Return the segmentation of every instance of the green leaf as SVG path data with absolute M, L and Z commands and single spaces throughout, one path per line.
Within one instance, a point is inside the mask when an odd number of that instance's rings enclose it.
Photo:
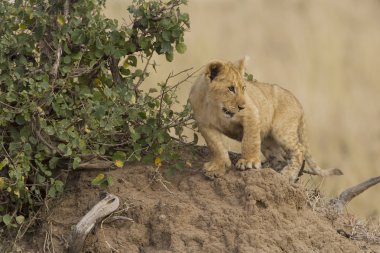
M 102 48 L 103 50 L 103 45 L 100 39 L 98 37 L 96 40 L 96 45 L 97 49 L 101 50 Z
M 188 20 L 189 22 L 189 14 L 187 13 L 181 13 L 179 16 L 179 20 L 186 23 Z
M 178 170 L 183 170 L 185 167 L 185 163 L 182 161 L 180 161 L 176 163 L 175 166 Z
M 25 118 L 21 115 L 17 115 L 16 118 L 16 123 L 19 125 L 24 125 L 26 122 Z
M 46 181 L 46 177 L 38 173 L 37 176 L 37 183 L 39 183 L 40 184 L 45 182 Z
M 112 157 L 112 160 L 115 161 L 117 160 L 124 161 L 126 160 L 126 153 L 121 151 L 118 151 L 114 152 L 114 153 Z
M 172 62 L 174 58 L 174 57 L 173 53 L 166 53 L 165 55 L 166 57 L 166 59 L 168 62 Z
M 103 91 L 104 91 L 105 96 L 108 98 L 110 98 L 112 95 L 112 90 L 107 86 L 105 86 Z
M 57 23 L 61 26 L 63 26 L 65 23 L 65 17 L 63 15 L 59 15 L 57 18 Z
M 52 157 L 49 161 L 49 168 L 53 170 L 55 169 L 59 160 L 59 158 L 57 157 Z
M 93 186 L 97 186 L 101 184 L 101 181 L 102 183 L 105 177 L 103 173 L 101 173 L 97 175 L 91 182 L 91 183 Z
M 28 140 L 29 136 L 31 135 L 31 131 L 29 126 L 25 126 L 21 129 L 20 133 L 20 137 L 22 141 L 24 141 Z
M 15 218 L 17 223 L 20 225 L 21 224 L 24 222 L 25 218 L 23 215 L 18 215 L 20 216 L 16 216 L 16 218 Z
M 185 44 L 183 43 L 177 43 L 176 45 L 176 49 L 178 53 L 182 54 L 185 53 L 187 48 Z
M 193 135 L 193 143 L 195 146 L 198 142 L 198 138 L 199 139 L 197 134 L 195 132 Z
M 113 184 L 113 178 L 110 176 L 108 176 L 106 182 L 107 182 L 107 186 L 112 186 Z
M 57 197 L 57 195 L 63 192 L 64 185 L 62 181 L 59 180 L 55 180 L 51 178 L 52 184 L 48 192 L 48 195 L 53 198 Z
M 254 79 L 252 74 L 246 73 L 244 75 L 245 79 L 249 81 L 253 81 Z
M 112 185 L 113 184 L 113 180 L 112 177 L 108 176 L 106 176 L 103 174 L 99 174 L 92 180 L 91 184 L 94 186 L 98 186 L 104 188 L 105 188 Z
M 47 126 L 43 128 L 44 132 L 49 135 L 50 135 L 50 136 L 55 134 L 54 128 L 51 126 Z
M 73 169 L 75 169 L 79 167 L 81 160 L 81 158 L 79 157 L 75 157 L 73 160 Z
M 50 198 L 55 198 L 57 196 L 57 192 L 55 188 L 53 186 L 51 187 L 50 188 L 48 192 L 48 196 L 52 197 Z
M 54 182 L 54 186 L 56 190 L 58 193 L 62 193 L 64 188 L 64 183 L 60 180 L 55 180 Z
M 7 164 L 8 166 L 9 161 L 8 158 L 4 158 L 0 163 L 0 172 Z
M 71 57 L 70 56 L 66 56 L 63 58 L 63 62 L 66 64 L 72 63 L 71 62 Z
M 162 37 L 164 40 L 165 41 L 170 42 L 171 36 L 171 35 L 170 31 L 163 31 L 162 33 Z
M 12 221 L 12 216 L 8 215 L 10 214 L 5 214 L 2 218 L 3 222 L 6 226 L 10 226 Z
M 135 142 L 140 139 L 141 136 L 140 133 L 136 132 L 134 128 L 130 126 L 129 129 L 131 136 L 134 142 Z
M 159 91 L 155 88 L 150 88 L 148 92 L 150 93 L 154 93 Z
M 60 151 L 65 153 L 67 148 L 66 149 L 66 145 L 62 143 L 61 142 L 58 146 L 58 148 Z
M 171 46 L 170 42 L 164 42 L 162 43 L 161 44 L 161 49 L 162 53 L 172 53 L 173 51 L 172 44 Z
M 150 40 L 148 38 L 144 37 L 142 37 L 139 42 L 141 48 L 144 50 L 148 49 L 148 48 L 150 44 L 149 45 Z

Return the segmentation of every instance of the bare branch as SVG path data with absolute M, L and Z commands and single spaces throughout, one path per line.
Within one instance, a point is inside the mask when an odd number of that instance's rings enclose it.
M 337 207 L 341 210 L 343 210 L 344 206 L 355 197 L 363 192 L 369 188 L 379 183 L 380 183 L 380 176 L 378 176 L 365 181 L 355 186 L 349 188 L 344 191 L 335 199 L 333 201 Z
M 12 158 L 7 151 L 3 144 L 3 136 L 4 132 L 2 135 L 2 141 L 0 143 L 3 150 L 6 156 L 13 166 L 15 169 L 16 167 L 16 166 L 12 159 Z
M 1 104 L 12 109 L 16 110 L 20 110 L 20 108 L 14 107 L 8 104 L 1 101 L 0 100 L 0 104 Z
M 52 68 L 50 72 L 50 81 L 53 86 L 58 76 L 58 71 L 60 64 L 62 53 L 62 41 L 60 41 L 56 50 L 55 55 L 55 61 Z M 70 4 L 70 0 L 65 0 L 64 6 L 64 10 L 63 10 L 65 22 L 66 23 L 68 22 L 69 10 Z
M 87 170 L 96 169 L 106 169 L 110 168 L 113 164 L 113 162 L 112 161 L 102 160 L 94 159 L 87 162 L 81 163 L 78 167 L 78 169 L 89 169 Z
M 114 57 L 110 57 L 109 63 L 110 65 L 110 69 L 114 83 L 118 84 L 121 83 L 121 77 L 119 71 L 118 62 L 119 64 L 119 59 L 118 59 Z
M 138 95 L 138 89 L 142 83 L 145 79 L 145 75 L 147 71 L 147 69 L 150 63 L 150 61 L 153 55 L 153 51 L 150 56 L 148 58 L 142 73 L 141 76 L 140 76 L 138 81 L 134 88 L 135 90 L 136 95 Z
M 60 64 L 60 62 L 62 54 L 62 42 L 59 42 L 58 48 L 57 48 L 55 56 L 56 59 L 50 72 L 51 82 L 53 84 L 54 84 L 56 80 L 58 75 L 58 71 Z
M 51 150 L 56 152 L 62 156 L 62 154 L 60 150 L 55 146 L 44 138 L 40 131 L 40 127 L 39 118 L 37 115 L 37 117 L 33 117 L 31 123 L 32 130 L 35 134 L 38 140 L 40 141 Z
M 203 66 L 188 74 L 184 79 L 183 79 L 177 82 L 177 83 L 170 87 L 161 94 L 154 98 L 157 99 L 159 98 L 170 91 L 177 88 L 178 86 L 187 81 L 195 75 L 199 70 L 203 68 Z M 167 84 L 171 78 L 173 78 L 183 73 L 185 73 L 193 69 L 194 68 L 190 68 L 183 70 L 175 74 L 173 74 L 171 73 L 168 77 L 165 82 Z

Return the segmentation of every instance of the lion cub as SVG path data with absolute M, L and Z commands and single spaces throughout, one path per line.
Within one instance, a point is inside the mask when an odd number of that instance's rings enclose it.
M 297 179 L 302 164 L 305 159 L 312 171 L 319 176 L 339 175 L 343 173 L 338 169 L 322 170 L 313 160 L 309 152 L 304 132 L 305 126 L 304 113 L 301 105 L 292 93 L 276 85 L 262 83 L 255 81 L 245 81 L 244 76 L 246 57 L 236 63 L 216 61 L 209 63 L 192 87 L 189 98 L 199 129 L 207 144 L 212 154 L 211 161 L 204 164 L 205 175 L 212 178 L 224 175 L 226 167 L 231 167 L 231 162 L 221 137 L 224 135 L 242 142 L 242 152 L 241 159 L 236 163 L 236 167 L 241 170 L 261 168 L 261 146 L 267 137 L 274 140 L 286 151 L 290 159 L 288 165 L 280 172 L 288 177 L 291 183 Z

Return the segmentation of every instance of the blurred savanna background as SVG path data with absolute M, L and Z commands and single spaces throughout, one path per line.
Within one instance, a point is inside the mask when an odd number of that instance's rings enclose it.
M 304 106 L 308 125 L 308 135 L 312 154 L 322 167 L 337 167 L 343 170 L 345 176 L 328 178 L 314 182 L 327 194 L 332 196 L 371 177 L 380 176 L 380 12 L 380 0 L 357 1 L 353 0 L 337 1 L 319 0 L 189 0 L 186 10 L 190 15 L 191 29 L 186 35 L 187 52 L 183 55 L 175 55 L 173 63 L 167 63 L 165 59 L 155 58 L 158 64 L 157 73 L 153 73 L 146 83 L 151 86 L 165 79 L 171 71 L 176 72 L 192 67 L 197 68 L 214 59 L 230 60 L 234 61 L 246 55 L 251 57 L 246 70 L 258 80 L 278 84 L 294 93 Z M 353 200 L 348 207 L 349 211 L 365 216 L 380 215 L 380 186 L 375 186 Z M 105 12 L 107 16 L 129 23 L 127 8 L 131 0 L 109 0 Z M 179 92 L 181 102 L 186 103 L 191 83 L 184 84 Z M 237 149 L 237 143 L 227 142 L 231 149 Z

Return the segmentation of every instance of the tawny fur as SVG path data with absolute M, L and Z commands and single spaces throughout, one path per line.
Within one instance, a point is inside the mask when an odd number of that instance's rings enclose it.
M 245 60 L 245 58 L 236 63 L 215 61 L 208 64 L 193 86 L 189 98 L 200 131 L 212 153 L 211 160 L 203 165 L 206 176 L 213 178 L 223 175 L 227 167 L 232 165 L 221 137 L 224 135 L 242 142 L 242 156 L 235 166 L 242 170 L 256 168 L 261 168 L 261 146 L 266 139 L 275 140 L 287 153 L 290 158 L 289 164 L 281 171 L 292 183 L 296 180 L 304 158 L 315 174 L 322 176 L 333 175 L 342 175 L 341 171 L 337 169 L 323 170 L 314 162 L 309 152 L 305 134 L 305 123 L 303 110 L 301 105 L 291 92 L 276 85 L 244 80 Z

